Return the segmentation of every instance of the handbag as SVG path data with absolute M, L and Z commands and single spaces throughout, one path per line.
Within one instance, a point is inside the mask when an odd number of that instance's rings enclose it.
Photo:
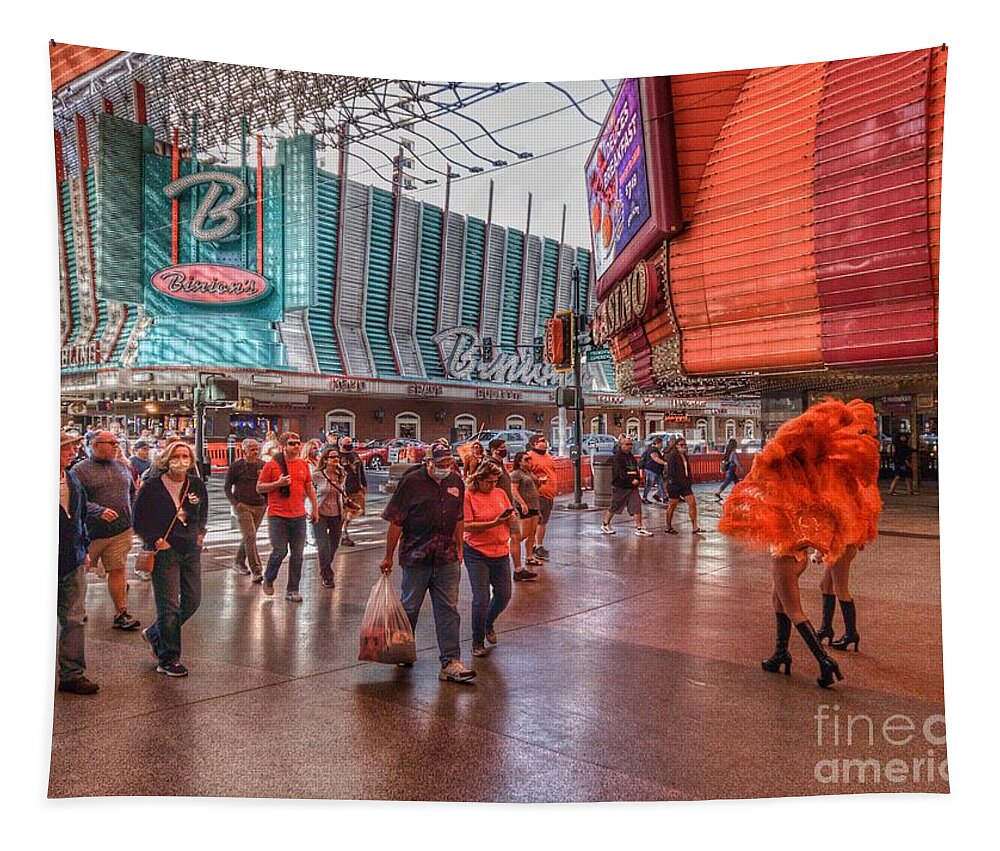
M 321 473 L 328 482 L 338 493 L 341 496 L 344 508 L 349 511 L 356 512 L 361 510 L 361 505 L 345 494 L 342 488 L 330 479 L 325 470 Z

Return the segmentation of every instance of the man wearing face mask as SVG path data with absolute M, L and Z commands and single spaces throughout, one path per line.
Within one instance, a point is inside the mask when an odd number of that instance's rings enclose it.
M 678 534 L 673 526 L 672 521 L 676 507 L 682 499 L 687 503 L 692 527 L 692 533 L 697 534 L 704 531 L 698 527 L 697 510 L 697 503 L 692 490 L 693 479 L 690 468 L 690 463 L 687 457 L 687 446 L 685 438 L 679 438 L 675 443 L 672 451 L 668 454 L 666 471 L 669 501 L 667 511 L 665 532 L 669 534 Z
M 257 544 L 257 534 L 266 510 L 266 498 L 257 492 L 256 485 L 264 463 L 260 458 L 260 445 L 258 441 L 248 438 L 242 441 L 243 457 L 235 461 L 228 469 L 223 489 L 232 507 L 239 524 L 241 540 L 232 569 L 243 575 L 252 575 L 252 583 L 260 583 L 263 579 L 263 567 Z
M 351 436 L 345 435 L 340 440 L 340 462 L 347 475 L 344 488 L 347 497 L 359 506 L 359 508 L 345 513 L 341 539 L 341 544 L 349 547 L 354 546 L 354 541 L 348 536 L 348 526 L 353 518 L 364 514 L 367 483 L 364 466 L 359 455 L 354 449 L 354 444 Z
M 544 434 L 534 434 L 528 441 L 528 450 L 521 465 L 537 479 L 540 508 L 540 519 L 536 534 L 536 545 L 534 549 L 534 557 L 541 560 L 549 560 L 550 554 L 543 544 L 548 521 L 552 511 L 557 490 L 557 477 L 554 460 L 549 451 L 549 443 Z
M 435 445 L 422 470 L 407 474 L 400 481 L 382 515 L 389 524 L 385 557 L 380 565 L 383 575 L 391 573 L 397 545 L 402 573 L 402 605 L 414 630 L 424 597 L 430 592 L 439 648 L 440 680 L 468 684 L 477 675 L 461 663 L 459 635 L 460 619 L 457 607 L 463 546 L 464 483 L 455 471 L 454 460 L 447 446 Z
M 208 495 L 203 481 L 192 473 L 194 458 L 191 448 L 185 443 L 178 441 L 169 445 L 154 462 L 162 474 L 147 481 L 139 492 L 135 507 L 135 530 L 147 547 L 155 551 L 152 580 L 157 616 L 156 622 L 141 633 L 158 659 L 157 671 L 171 677 L 187 676 L 187 669 L 181 662 L 181 627 L 199 608 L 201 596 L 201 553 L 208 519 Z

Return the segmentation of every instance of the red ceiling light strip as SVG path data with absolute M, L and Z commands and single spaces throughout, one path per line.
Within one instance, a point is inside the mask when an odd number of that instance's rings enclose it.
M 179 197 L 171 199 L 171 264 L 176 266 L 179 262 Z M 179 130 L 176 126 L 173 130 L 171 156 L 171 180 L 176 181 L 180 176 L 180 163 Z
M 62 187 L 66 179 L 65 163 L 64 159 L 62 138 L 60 132 L 54 131 L 54 138 L 57 185 L 58 233 L 60 272 L 65 300 L 65 323 L 61 339 L 61 345 L 65 345 L 72 334 L 74 327 L 68 266 L 68 253 L 66 248 L 64 228 L 64 209 Z
M 76 113 L 75 117 L 76 136 L 80 173 L 82 206 L 82 213 L 86 243 L 85 250 L 89 259 L 91 278 L 90 282 L 92 313 L 92 320 L 87 338 L 81 342 L 89 343 L 94 339 L 99 321 L 96 286 L 96 272 L 92 242 L 86 175 L 86 171 L 90 165 L 86 122 L 82 115 Z
M 264 173 L 263 168 L 262 138 L 260 134 L 256 135 L 257 144 L 256 179 L 256 270 L 258 274 L 263 276 L 264 260 L 264 207 L 263 184 Z

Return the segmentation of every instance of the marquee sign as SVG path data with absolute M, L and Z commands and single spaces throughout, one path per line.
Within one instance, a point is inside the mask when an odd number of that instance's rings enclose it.
M 191 188 L 208 183 L 209 187 L 200 202 L 190 224 L 190 229 L 193 236 L 200 241 L 222 241 L 234 233 L 240 225 L 238 210 L 248 197 L 247 185 L 235 176 L 224 172 L 212 171 L 205 171 L 190 174 L 168 183 L 162 191 L 170 199 L 176 198 Z M 223 199 L 223 186 L 229 187 L 230 194 Z M 210 220 L 217 224 L 208 226 Z
M 270 284 L 265 278 L 253 272 L 237 267 L 213 264 L 195 263 L 168 267 L 154 272 L 149 283 L 159 293 L 178 300 L 206 306 L 224 306 L 241 305 L 257 301 L 265 297 L 270 291 Z
M 499 384 L 514 384 L 548 386 L 557 384 L 559 379 L 552 365 L 535 363 L 532 352 L 527 350 L 519 350 L 517 355 L 498 351 L 489 362 L 482 359 L 482 339 L 476 329 L 466 326 L 459 326 L 440 331 L 432 337 L 438 348 L 447 376 L 454 379 L 487 381 Z
M 655 307 L 658 293 L 658 277 L 655 264 L 644 260 L 636 266 L 624 279 L 613 287 L 602 302 L 597 306 L 591 328 L 592 341 L 595 346 L 599 346 L 623 331 L 642 322 Z

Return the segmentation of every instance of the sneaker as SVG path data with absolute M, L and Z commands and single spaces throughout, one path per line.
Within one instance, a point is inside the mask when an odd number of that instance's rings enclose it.
M 157 672 L 165 674 L 170 677 L 182 677 L 187 676 L 188 671 L 184 665 L 177 661 L 162 664 L 158 664 L 156 668 Z
M 234 563 L 231 568 L 236 572 L 242 575 L 250 575 L 252 570 L 244 564 Z
M 129 631 L 137 629 L 140 625 L 140 621 L 132 616 L 127 612 L 121 612 L 113 620 L 112 628 L 122 630 Z
M 550 554 L 548 550 L 540 546 L 536 546 L 533 551 L 533 555 L 537 558 L 547 562 L 550 558 Z
M 532 581 L 537 580 L 539 574 L 525 569 L 513 572 L 513 581 Z
M 90 695 L 96 693 L 100 687 L 97 684 L 89 680 L 85 676 L 81 676 L 70 680 L 61 681 L 58 686 L 58 691 L 80 695 Z
M 613 528 L 606 524 L 601 524 L 601 530 L 602 534 L 609 535 L 613 535 L 617 533 Z
M 641 497 L 641 500 L 642 504 L 651 505 L 650 500 L 645 497 Z
M 263 582 L 263 572 L 253 572 L 251 582 L 255 584 L 259 584 L 259 583 Z
M 268 596 L 273 596 L 274 592 L 273 582 L 263 579 L 263 593 Z
M 141 636 L 149 645 L 153 656 L 158 659 L 158 653 L 155 642 L 150 634 L 149 634 L 151 627 L 148 627 L 140 631 Z
M 482 644 L 474 644 L 471 652 L 474 657 L 483 657 L 487 656 L 490 651 Z
M 476 672 L 466 668 L 459 659 L 453 659 L 439 672 L 439 680 L 461 683 L 470 683 L 476 677 Z
M 147 582 L 151 581 L 151 575 L 149 572 L 137 569 L 133 570 L 134 575 L 142 581 Z
M 345 546 L 351 547 L 355 546 L 355 542 L 347 535 L 343 535 L 340 541 L 340 545 Z
M 334 578 L 324 578 L 322 581 L 323 586 L 326 588 L 335 588 Z
M 644 527 L 636 527 L 634 534 L 638 536 L 652 536 L 652 532 Z
M 287 591 L 285 597 L 286 600 L 292 602 L 296 602 L 298 603 L 303 601 L 303 596 L 297 591 Z
M 490 644 L 494 645 L 498 644 L 498 640 L 494 629 L 490 628 L 486 633 L 485 637 L 485 641 Z

